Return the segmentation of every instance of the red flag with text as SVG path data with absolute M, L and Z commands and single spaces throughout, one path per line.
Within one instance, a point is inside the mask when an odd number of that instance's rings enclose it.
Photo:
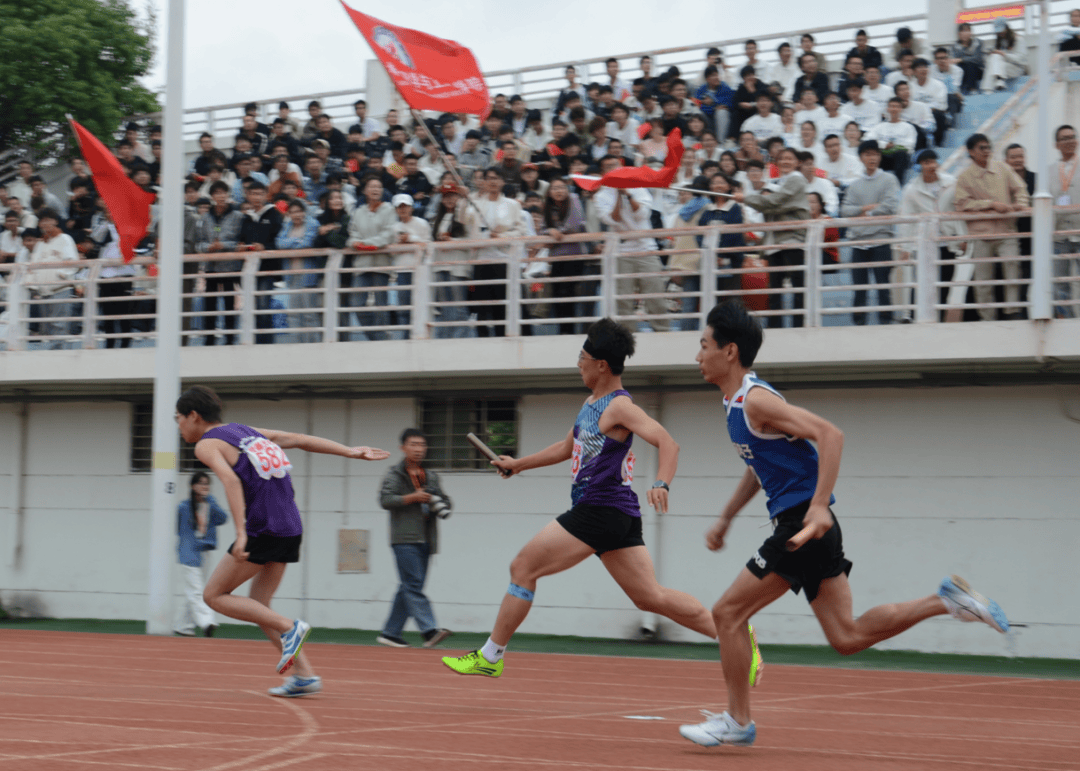
M 641 167 L 624 166 L 613 170 L 600 177 L 581 175 L 570 175 L 582 189 L 592 191 L 602 186 L 622 189 L 637 188 L 665 188 L 670 186 L 678 171 L 684 151 L 680 128 L 674 128 L 667 137 L 667 152 L 663 167 L 657 170 L 645 166 Z
M 79 143 L 84 158 L 91 170 L 95 187 L 110 212 L 120 238 L 120 249 L 125 263 L 134 259 L 134 250 L 146 235 L 151 220 L 150 207 L 157 196 L 145 190 L 131 180 L 118 160 L 95 136 L 74 120 L 69 118 Z
M 392 25 L 352 9 L 342 1 L 343 6 L 386 69 L 391 79 L 405 100 L 412 109 L 485 115 L 490 110 L 488 90 L 475 58 L 469 49 L 454 42 L 411 29 Z

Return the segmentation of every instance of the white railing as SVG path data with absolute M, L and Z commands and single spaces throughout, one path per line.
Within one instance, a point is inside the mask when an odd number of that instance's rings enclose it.
M 723 235 L 792 229 L 792 223 L 573 235 L 559 243 L 588 243 L 589 255 L 545 257 L 536 250 L 556 245 L 546 237 L 401 245 L 374 252 L 299 250 L 187 256 L 183 293 L 183 337 L 186 344 L 344 342 L 366 340 L 468 336 L 516 336 L 579 332 L 592 320 L 609 315 L 636 328 L 648 325 L 655 331 L 700 328 L 710 307 L 726 298 L 739 297 L 770 327 L 797 326 L 819 327 L 873 321 L 876 314 L 925 324 L 957 319 L 964 311 L 1019 313 L 1029 309 L 1033 292 L 1047 291 L 1060 317 L 1080 317 L 1080 277 L 1078 253 L 1054 254 L 1051 285 L 1040 289 L 1022 275 L 974 279 L 973 244 L 985 236 L 941 236 L 941 224 L 951 220 L 986 220 L 1002 216 L 948 214 L 807 221 L 804 264 L 732 267 L 732 255 L 766 257 L 778 247 L 759 244 L 719 247 Z M 7 283 L 7 349 L 94 348 L 154 340 L 155 279 L 144 276 L 101 277 L 120 262 L 92 260 L 78 262 L 0 265 L 0 275 Z M 905 235 L 826 243 L 826 229 L 878 224 L 905 225 Z M 850 250 L 888 245 L 891 253 L 882 261 L 853 264 Z M 697 257 L 697 269 L 669 270 L 660 258 L 689 254 Z M 1003 288 L 1005 298 L 967 302 L 968 288 Z M 79 268 L 77 277 L 43 281 L 39 270 Z M 630 253 L 627 243 L 660 238 L 659 248 Z M 980 261 L 1012 267 L 1031 259 L 1003 256 Z M 879 281 L 853 282 L 851 271 L 876 270 Z M 852 305 L 851 293 L 876 291 L 879 299 Z M 840 262 L 824 259 L 822 249 L 840 249 Z M 361 265 L 370 258 L 412 265 Z M 286 260 L 276 270 L 264 270 L 266 260 Z M 1062 231 L 1055 238 L 1064 240 L 1080 231 Z M 1080 205 L 1056 210 L 1080 213 Z M 941 250 L 959 244 L 956 255 Z M 547 275 L 529 275 L 544 267 Z

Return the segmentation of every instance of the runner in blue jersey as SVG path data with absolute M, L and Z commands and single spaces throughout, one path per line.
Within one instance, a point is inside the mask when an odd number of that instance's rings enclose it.
M 237 531 L 236 539 L 207 582 L 203 599 L 214 610 L 229 617 L 257 624 L 281 653 L 276 670 L 282 675 L 295 664 L 295 671 L 282 686 L 270 689 L 271 696 L 296 697 L 321 691 L 321 683 L 301 649 L 311 627 L 302 620 L 290 620 L 270 609 L 270 604 L 288 563 L 298 562 L 303 529 L 289 474 L 292 466 L 284 450 L 293 448 L 363 460 L 381 460 L 390 457 L 387 451 L 366 447 L 350 447 L 322 438 L 274 430 L 256 429 L 239 423 L 222 423 L 222 405 L 216 394 L 205 386 L 196 386 L 182 393 L 176 404 L 176 418 L 183 440 L 195 444 L 195 456 L 214 472 L 223 485 Z M 231 592 L 253 578 L 249 597 L 234 596 Z
M 704 379 L 723 390 L 728 432 L 736 451 L 749 467 L 715 524 L 705 535 L 710 550 L 721 550 L 731 521 L 759 490 L 764 489 L 773 533 L 752 556 L 734 582 L 713 608 L 728 694 L 728 711 L 718 715 L 704 711 L 708 719 L 701 724 L 681 726 L 681 735 L 706 747 L 721 744 L 751 745 L 757 732 L 751 719 L 747 672 L 751 664 L 745 626 L 751 617 L 789 591 L 803 591 L 830 644 L 842 655 L 851 655 L 898 634 L 925 619 L 947 613 L 963 621 L 982 621 L 1001 633 L 1008 631 L 1009 623 L 997 604 L 974 591 L 958 576 L 945 577 L 936 593 L 916 600 L 874 607 L 854 619 L 848 575 L 853 564 L 844 556 L 840 526 L 831 511 L 843 444 L 843 433 L 829 421 L 791 404 L 751 370 L 763 337 L 760 325 L 738 301 L 727 301 L 711 310 L 696 359 Z
M 442 657 L 445 664 L 458 673 L 499 677 L 503 670 L 503 655 L 510 639 L 530 611 L 538 578 L 569 569 L 594 553 L 638 608 L 663 615 L 714 640 L 715 628 L 709 612 L 693 596 L 659 585 L 642 536 L 641 514 L 637 496 L 631 487 L 634 458 L 631 447 L 635 435 L 659 449 L 658 474 L 648 493 L 648 503 L 666 514 L 669 488 L 677 467 L 679 447 L 663 427 L 636 405 L 620 381 L 626 358 L 634 354 L 634 335 L 608 317 L 591 325 L 577 363 L 584 384 L 592 392 L 581 409 L 570 433 L 562 440 L 538 452 L 519 459 L 503 456 L 491 462 L 507 475 L 571 460 L 571 509 L 543 528 L 519 553 L 510 565 L 511 584 L 503 599 L 493 631 L 482 648 L 459 657 Z

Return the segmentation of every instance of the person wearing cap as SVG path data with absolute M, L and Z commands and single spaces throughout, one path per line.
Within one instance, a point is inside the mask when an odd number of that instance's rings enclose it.
M 1007 86 L 1006 81 L 1024 75 L 1027 71 L 1026 49 L 1022 37 L 1017 35 L 1008 25 L 1004 18 L 999 17 L 994 20 L 995 39 L 986 55 L 984 75 L 980 87 L 983 93 L 991 93 L 997 90 L 1004 90 Z
M 393 225 L 395 244 L 418 244 L 429 243 L 432 239 L 431 227 L 427 221 L 414 215 L 415 200 L 409 194 L 399 193 L 393 196 L 391 203 L 397 215 L 397 222 Z M 397 272 L 397 304 L 404 309 L 394 311 L 394 324 L 407 327 L 399 338 L 409 339 L 410 334 L 413 276 L 413 271 L 420 263 L 421 252 L 395 252 L 392 256 L 392 263 Z
M 901 189 L 897 177 L 881 169 L 882 154 L 877 141 L 870 139 L 859 145 L 859 159 L 864 167 L 864 174 L 850 183 L 846 191 L 840 211 L 842 217 L 846 218 L 894 216 L 899 209 Z M 867 263 L 883 263 L 892 261 L 891 244 L 872 245 L 852 248 L 852 265 Z M 894 236 L 894 226 L 886 222 L 862 226 L 852 226 L 847 229 L 847 240 L 887 239 Z M 871 279 L 878 284 L 888 284 L 891 268 L 885 264 L 869 268 L 852 268 L 852 280 L 857 285 L 866 285 Z M 856 289 L 853 307 L 866 307 L 868 296 L 867 289 Z M 880 324 L 892 323 L 892 311 L 880 311 L 877 315 Z M 867 313 L 853 313 L 855 325 L 866 325 Z M 880 290 L 877 305 L 889 305 L 884 290 Z

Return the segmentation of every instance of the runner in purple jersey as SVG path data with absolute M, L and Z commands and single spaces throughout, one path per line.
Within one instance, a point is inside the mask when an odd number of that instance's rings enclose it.
M 195 456 L 213 471 L 223 484 L 238 536 L 213 573 L 204 589 L 204 600 L 214 610 L 229 617 L 257 624 L 281 653 L 277 669 L 282 675 L 295 664 L 297 672 L 281 686 L 270 690 L 271 695 L 289 697 L 320 692 L 321 683 L 301 649 L 311 627 L 302 620 L 290 620 L 270 609 L 271 600 L 282 578 L 287 563 L 298 562 L 303 528 L 289 474 L 292 466 L 284 450 L 293 448 L 363 460 L 382 460 L 389 457 L 388 451 L 367 447 L 348 447 L 324 438 L 273 430 L 257 429 L 235 423 L 223 424 L 221 401 L 211 389 L 197 385 L 183 393 L 176 403 L 176 418 L 183 440 L 195 444 Z M 253 579 L 249 597 L 236 596 L 231 593 L 247 580 Z
M 566 438 L 532 455 L 517 459 L 505 456 L 491 463 L 509 474 L 571 460 L 572 508 L 542 529 L 519 553 L 510 565 L 511 583 L 501 605 L 493 631 L 482 648 L 459 657 L 443 657 L 443 663 L 458 673 L 498 677 L 502 673 L 504 649 L 532 606 L 537 579 L 566 570 L 595 554 L 638 608 L 662 615 L 715 640 L 715 629 L 710 613 L 694 597 L 658 584 L 650 556 L 642 538 L 641 511 L 631 487 L 633 464 L 632 442 L 635 435 L 659 449 L 658 474 L 648 493 L 648 503 L 661 512 L 667 512 L 669 486 L 676 472 L 679 446 L 664 428 L 634 403 L 620 381 L 625 359 L 634 353 L 634 335 L 608 317 L 590 326 L 577 363 L 584 385 L 592 391 Z

